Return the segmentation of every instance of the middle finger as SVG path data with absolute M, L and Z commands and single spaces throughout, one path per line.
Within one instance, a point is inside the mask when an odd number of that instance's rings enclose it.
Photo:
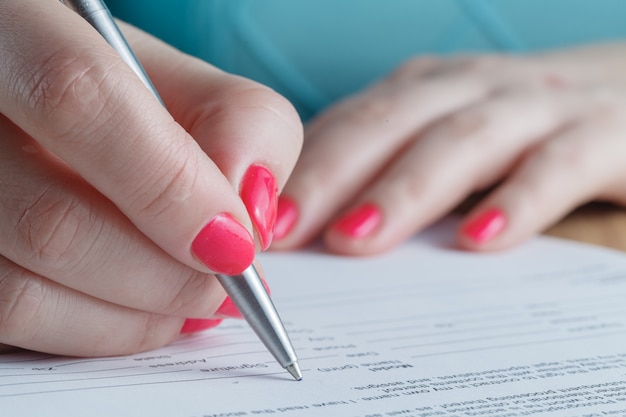
M 287 197 L 296 201 L 300 210 L 298 222 L 286 238 L 275 243 L 276 248 L 290 247 L 303 244 L 317 234 L 326 222 L 378 173 L 410 138 L 412 133 L 423 129 L 434 120 L 479 100 L 489 92 L 490 88 L 486 83 L 478 82 L 471 74 L 460 73 L 451 78 L 435 77 L 421 82 L 409 76 L 394 76 L 331 109 L 307 127 L 303 153 L 283 193 Z M 412 70 L 409 64 L 407 71 Z
M 137 230 L 129 220 L 109 201 L 5 118 L 0 118 L 0 131 L 0 195 L 6 196 L 0 203 L 0 253 L 25 268 L 73 289 L 110 302 L 140 310 L 184 317 L 207 317 L 217 308 L 224 296 L 224 292 L 212 275 L 199 272 L 176 261 Z

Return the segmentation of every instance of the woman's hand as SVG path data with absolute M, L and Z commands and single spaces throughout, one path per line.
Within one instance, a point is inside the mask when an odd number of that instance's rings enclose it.
M 158 347 L 180 336 L 181 329 L 192 330 L 199 324 L 185 318 L 211 318 L 225 296 L 212 273 L 237 274 L 250 265 L 257 247 L 266 247 L 271 239 L 276 196 L 293 167 L 301 146 L 301 127 L 293 108 L 282 98 L 258 84 L 225 73 L 185 55 L 132 28 L 123 28 L 166 104 L 169 114 L 89 24 L 57 1 L 9 0 L 0 3 L 0 247 L 0 344 L 65 355 L 105 355 L 130 353 Z
M 303 154 L 281 197 L 274 243 L 274 249 L 288 249 L 302 245 L 321 233 L 330 251 L 353 255 L 373 254 L 388 250 L 446 214 L 471 194 L 479 191 L 490 190 L 486 196 L 464 219 L 456 239 L 462 247 L 474 250 L 497 250 L 519 243 L 557 220 L 576 206 L 595 198 L 626 205 L 626 44 L 611 44 L 525 56 L 492 55 L 442 58 L 424 57 L 408 62 L 388 78 L 329 109 L 306 127 Z

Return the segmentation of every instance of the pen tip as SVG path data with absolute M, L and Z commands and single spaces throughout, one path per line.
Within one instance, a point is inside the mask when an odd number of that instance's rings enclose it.
M 295 380 L 299 381 L 302 380 L 302 374 L 297 362 L 294 362 L 286 367 L 286 370 L 293 376 Z

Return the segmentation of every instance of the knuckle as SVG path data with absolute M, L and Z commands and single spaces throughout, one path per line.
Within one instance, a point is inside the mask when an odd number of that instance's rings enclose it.
M 470 57 L 466 57 L 460 64 L 460 68 L 470 71 L 479 73 L 490 74 L 497 70 L 498 72 L 503 71 L 510 67 L 512 63 L 517 59 L 513 56 L 502 54 L 482 54 Z
M 399 197 L 407 201 L 414 202 L 422 200 L 426 194 L 427 196 L 430 191 L 426 183 L 418 178 L 412 178 L 405 180 L 394 190 Z
M 170 340 L 164 339 L 163 329 L 164 317 L 157 314 L 145 313 L 142 319 L 143 323 L 137 326 L 137 331 L 134 335 L 134 337 L 128 340 L 127 343 L 115 348 L 115 354 L 122 355 L 132 354 L 152 350 L 161 347 Z
M 26 113 L 30 123 L 44 129 L 57 139 L 70 141 L 78 136 L 90 127 L 90 120 L 102 112 L 108 97 L 107 92 L 112 90 L 112 63 L 108 60 L 100 59 L 94 54 L 85 51 L 78 53 L 63 49 L 52 55 L 40 65 L 24 85 L 20 93 L 24 98 Z M 82 114 L 87 117 L 78 117 Z M 94 117 L 89 117 L 91 113 Z
M 287 125 L 299 131 L 301 130 L 301 124 L 300 119 L 293 105 L 287 99 L 266 87 L 257 87 L 252 89 L 251 89 L 246 93 L 253 105 L 256 103 L 268 112 L 276 116 Z
M 345 121 L 351 125 L 371 125 L 388 119 L 395 110 L 400 105 L 391 94 L 377 94 L 358 98 L 355 102 L 355 105 L 350 107 L 346 114 L 342 115 Z
M 391 81 L 410 80 L 417 78 L 434 74 L 442 61 L 442 60 L 433 56 L 418 56 L 410 59 L 401 64 L 396 70 L 391 73 L 388 79 Z
M 172 291 L 163 308 L 158 310 L 159 313 L 164 314 L 182 317 L 196 316 L 200 317 L 212 314 L 218 306 L 209 301 L 215 299 L 211 295 L 216 288 L 211 284 L 212 280 L 208 279 L 207 275 L 200 272 L 194 271 L 191 276 L 185 277 L 184 284 L 176 291 Z
M 589 148 L 582 143 L 568 143 L 565 141 L 552 141 L 545 142 L 539 154 L 539 162 L 544 166 L 550 166 L 554 169 L 560 172 L 575 172 L 580 176 L 584 177 L 595 169 L 595 165 L 589 155 L 593 155 Z
M 303 142 L 303 127 L 300 117 L 291 102 L 281 95 L 266 87 L 263 86 L 250 89 L 245 93 L 249 97 L 245 97 L 253 106 L 257 106 L 262 109 L 263 113 L 268 115 L 268 123 L 273 119 L 277 120 L 280 125 L 287 129 L 291 133 L 288 135 L 280 135 L 280 137 L 289 137 L 288 143 L 282 143 L 299 152 Z
M 218 114 L 255 110 L 260 110 L 262 115 L 271 119 L 276 119 L 288 129 L 292 129 L 302 138 L 302 124 L 299 116 L 293 104 L 284 97 L 268 87 L 249 80 L 243 80 L 237 77 L 233 80 L 234 86 L 224 88 L 221 92 L 224 96 L 217 97 L 213 96 L 206 97 L 204 105 L 195 106 L 195 110 L 185 115 L 183 124 L 190 127 L 190 131 L 212 120 Z M 219 102 L 219 106 L 215 106 L 215 102 Z
M 515 56 L 508 54 L 488 54 L 479 56 L 478 61 L 478 66 L 488 69 L 491 69 L 499 67 L 503 65 L 507 65 L 513 63 L 513 62 L 518 63 L 519 61 Z
M 131 203 L 131 209 L 140 216 L 153 221 L 165 218 L 172 212 L 176 213 L 178 208 L 192 197 L 194 192 L 197 188 L 200 162 L 194 156 L 193 149 L 184 149 L 196 146 L 190 141 L 185 141 L 177 147 L 173 145 L 166 148 L 159 157 L 155 156 L 151 163 L 156 159 L 172 162 L 160 164 L 162 166 L 167 166 L 167 169 L 160 169 L 159 174 L 149 178 L 145 183 L 139 184 L 139 188 L 127 191 L 126 195 L 137 197 Z M 175 155 L 190 155 L 191 156 L 182 158 Z
M 458 145 L 463 144 L 473 147 L 481 147 L 490 143 L 492 138 L 488 133 L 489 117 L 486 112 L 478 109 L 471 109 L 453 114 L 447 118 L 441 120 L 436 128 L 440 130 L 441 136 L 447 141 L 453 142 Z
M 41 278 L 35 277 L 23 269 L 6 261 L 0 261 L 0 335 L 3 335 L 3 341 L 9 343 L 18 343 L 30 339 L 36 330 L 37 323 L 41 322 L 40 317 L 45 296 L 45 289 Z
M 26 204 L 21 210 L 18 216 L 14 231 L 18 241 L 18 248 L 29 258 L 29 262 L 34 263 L 40 268 L 54 270 L 67 267 L 67 263 L 80 258 L 78 238 L 84 234 L 80 232 L 90 220 L 89 210 L 76 200 L 52 187 L 48 187 L 41 192 Z

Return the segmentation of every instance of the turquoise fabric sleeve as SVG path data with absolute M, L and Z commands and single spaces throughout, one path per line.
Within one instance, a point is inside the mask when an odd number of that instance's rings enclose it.
M 524 52 L 590 42 L 626 38 L 626 1 L 622 0 L 132 0 L 109 0 L 108 4 L 114 14 L 154 34 L 184 51 L 206 60 L 228 71 L 243 75 L 269 85 L 291 100 L 305 120 L 338 98 L 356 91 L 389 72 L 410 57 L 422 54 L 447 54 L 459 52 L 496 51 Z

